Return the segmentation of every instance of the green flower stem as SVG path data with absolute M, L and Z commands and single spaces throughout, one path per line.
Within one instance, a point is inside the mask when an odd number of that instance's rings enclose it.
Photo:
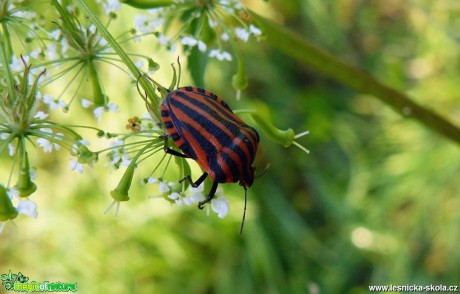
M 267 36 L 267 39 L 270 44 L 297 60 L 308 66 L 316 69 L 339 82 L 354 89 L 359 92 L 372 95 L 384 103 L 390 106 L 396 111 L 404 116 L 410 116 L 440 134 L 460 144 L 460 128 L 436 113 L 418 104 L 406 95 L 380 82 L 359 69 L 343 62 L 331 54 L 321 49 L 310 43 L 303 37 L 285 28 L 279 24 L 251 12 L 254 18 L 263 29 Z
M 94 99 L 94 102 L 96 106 L 103 106 L 105 105 L 107 101 L 106 97 L 103 92 L 101 84 L 99 80 L 99 76 L 93 60 L 88 60 L 86 63 L 90 79 L 91 80 Z
M 18 182 L 15 187 L 18 191 L 21 197 L 28 197 L 37 190 L 36 184 L 32 181 L 30 171 L 30 166 L 27 152 L 25 146 L 24 139 L 20 140 L 21 144 L 18 148 L 20 153 L 19 162 L 19 171 Z
M 142 9 L 147 9 L 156 8 L 173 5 L 175 1 L 169 0 L 121 0 L 120 2 L 131 6 L 134 7 Z
M 8 88 L 8 92 L 12 101 L 16 101 L 16 92 L 14 88 L 15 82 L 9 64 L 10 66 L 12 56 L 11 44 L 8 31 L 6 25 L 2 24 L 2 28 L 6 35 L 3 35 L 0 31 L 0 64 L 3 64 L 2 69 L 3 67 L 4 76 L 6 80 Z
M 242 109 L 240 110 L 236 110 L 233 112 L 237 114 L 244 113 L 249 114 L 256 123 L 259 128 L 270 140 L 283 146 L 287 148 L 293 144 L 296 137 L 294 132 L 292 129 L 282 130 L 277 128 L 264 116 L 259 113 L 259 111 L 246 109 Z
M 91 19 L 98 30 L 99 34 L 105 38 L 112 48 L 119 56 L 132 74 L 135 78 L 139 77 L 141 74 L 138 69 L 133 62 L 112 35 L 108 31 L 105 25 L 102 24 L 92 10 L 87 4 L 84 0 L 77 0 L 80 6 L 90 19 Z M 152 110 L 158 120 L 161 119 L 159 111 L 159 99 L 155 99 L 154 97 L 158 97 L 155 92 L 155 90 L 151 83 L 145 78 L 140 78 L 139 83 L 146 92 L 147 96 L 152 104 Z M 56 1 L 58 0 L 53 0 L 53 2 Z

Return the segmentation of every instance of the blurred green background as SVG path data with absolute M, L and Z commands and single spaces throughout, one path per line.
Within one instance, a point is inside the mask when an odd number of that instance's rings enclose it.
M 17 229 L 9 223 L 0 237 L 0 273 L 20 272 L 36 281 L 77 282 L 80 293 L 368 293 L 368 285 L 399 285 L 460 284 L 460 152 L 457 144 L 442 137 L 413 120 L 402 117 L 373 97 L 362 95 L 305 66 L 262 41 L 240 44 L 249 79 L 249 88 L 243 92 L 241 101 L 236 101 L 230 81 L 235 69 L 235 63 L 212 62 L 208 67 L 206 76 L 207 88 L 223 97 L 232 108 L 255 108 L 254 101 L 260 101 L 270 106 L 273 123 L 282 128 L 292 128 L 298 133 L 309 129 L 310 134 L 299 141 L 310 150 L 309 156 L 296 148 L 286 149 L 261 136 L 261 146 L 255 164 L 259 172 L 269 163 L 272 168 L 249 189 L 247 218 L 243 235 L 238 235 L 243 209 L 243 190 L 237 185 L 221 185 L 231 204 L 231 214 L 222 220 L 197 209 L 172 206 L 162 200 L 147 198 L 158 193 L 155 186 L 141 186 L 141 172 L 133 184 L 130 202 L 123 203 L 118 217 L 102 214 L 111 201 L 109 193 L 123 174 L 119 171 L 110 174 L 102 162 L 82 175 L 69 171 L 67 153 L 59 157 L 40 154 L 38 193 L 31 198 L 39 204 L 38 220 L 23 217 L 16 220 Z M 458 0 L 400 0 L 378 1 L 352 0 L 258 1 L 245 1 L 250 8 L 292 30 L 346 62 L 364 70 L 381 81 L 409 95 L 419 103 L 460 125 L 459 56 L 460 24 L 460 6 Z M 125 76 L 110 72 L 105 83 L 112 100 L 120 105 L 121 113 L 104 115 L 108 130 L 123 131 L 127 118 L 144 113 L 143 104 Z M 161 64 L 158 80 L 169 84 L 171 76 L 169 65 L 176 57 L 165 53 L 156 53 L 152 57 Z M 123 8 L 119 22 L 130 19 L 135 9 Z M 150 47 L 142 45 L 144 52 L 158 52 L 154 41 Z M 78 119 L 92 119 L 82 114 Z M 191 81 L 185 77 L 182 86 Z

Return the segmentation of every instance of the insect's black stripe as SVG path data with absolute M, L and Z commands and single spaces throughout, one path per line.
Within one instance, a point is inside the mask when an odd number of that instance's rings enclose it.
M 188 155 L 191 159 L 196 159 L 196 154 L 194 150 L 190 146 L 188 142 L 184 141 L 178 132 L 180 131 L 180 126 L 175 126 L 174 122 L 170 116 L 170 107 L 165 100 L 160 107 L 162 115 L 162 119 L 165 126 L 166 130 L 169 135 L 173 140 L 176 145 L 184 154 Z
M 173 125 L 172 121 L 165 121 L 164 124 L 167 129 L 175 128 L 174 127 L 174 123 Z
M 194 103 L 199 103 L 198 107 L 203 108 L 204 106 L 207 112 L 217 113 L 217 116 L 221 117 L 224 116 L 226 120 L 231 121 L 237 124 L 241 124 L 244 123 L 235 116 L 233 112 L 224 101 L 224 104 L 220 103 L 216 105 L 216 104 L 210 102 L 205 99 L 200 99 L 204 97 L 211 99 L 215 101 L 217 100 L 210 97 L 194 93 L 189 93 L 182 91 L 176 91 L 175 94 L 182 98 L 192 101 L 197 101 Z M 224 108 L 219 108 L 218 105 L 220 105 Z M 206 102 L 206 107 L 204 105 Z
M 255 154 L 256 151 L 258 146 L 259 138 L 257 131 L 253 128 L 249 126 L 247 126 L 243 129 L 245 130 L 247 134 L 246 137 L 249 141 L 250 142 L 245 142 L 249 149 L 251 154 L 251 158 L 254 158 Z
M 171 105 L 182 111 L 182 113 L 187 114 L 193 113 L 193 118 L 190 117 L 190 115 L 182 116 L 180 122 L 186 126 L 187 130 L 193 129 L 195 134 L 201 134 L 191 125 L 194 123 L 188 123 L 187 120 L 191 120 L 198 123 L 202 126 L 214 126 L 216 125 L 214 121 L 212 121 L 213 117 L 211 116 L 207 117 L 193 110 L 183 103 L 178 99 L 173 99 L 172 101 L 170 100 Z M 227 147 L 233 151 L 239 159 L 243 162 L 248 162 L 249 159 L 246 154 L 242 149 L 240 145 L 234 143 L 233 138 L 228 135 L 228 134 L 221 130 L 218 135 L 210 133 L 211 136 L 215 137 L 222 146 Z M 209 143 L 209 138 L 203 137 L 203 139 L 197 140 L 201 147 L 205 150 L 210 150 L 206 148 L 210 145 L 215 146 Z M 237 137 L 241 137 L 241 133 L 239 130 L 238 126 L 234 125 L 232 129 L 229 129 L 224 123 L 223 126 L 224 127 Z M 250 154 L 254 154 L 253 146 L 248 149 Z M 217 121 L 222 122 L 221 119 Z M 213 150 L 217 151 L 214 147 Z M 252 159 L 254 155 L 251 155 Z M 217 126 L 215 127 L 220 130 Z
M 176 132 L 177 133 L 174 133 L 170 134 L 170 135 L 173 140 L 173 141 L 177 141 L 181 139 L 180 135 Z
M 169 101 L 170 104 L 181 109 L 186 113 L 192 113 L 195 115 L 199 116 L 208 121 L 213 125 L 216 124 L 208 119 L 210 118 L 214 120 L 222 122 L 225 126 L 227 131 L 229 131 L 232 135 L 237 136 L 239 132 L 239 125 L 236 124 L 228 120 L 220 114 L 208 107 L 203 103 L 192 97 L 183 92 L 177 92 L 177 96 L 187 101 L 208 114 L 210 116 L 206 117 L 200 115 L 195 111 L 191 109 L 182 103 L 181 100 L 176 98 Z M 231 141 L 230 137 L 227 139 Z
M 219 154 L 221 157 L 223 161 L 223 166 L 219 165 L 219 161 L 215 160 L 211 162 L 212 166 L 210 167 L 216 170 L 222 171 L 223 172 L 216 173 L 216 180 L 219 182 L 234 182 L 238 180 L 242 175 L 238 169 L 238 162 L 235 162 L 228 153 L 224 152 L 220 152 Z M 231 173 L 231 178 L 225 171 L 225 169 L 229 169 Z
M 238 134 L 238 130 L 242 123 L 241 121 L 237 121 L 233 113 L 229 114 L 223 111 L 217 112 L 216 108 L 212 108 L 212 104 L 208 103 L 204 103 L 193 96 L 181 91 L 178 91 L 174 93 L 179 97 L 188 101 L 193 104 L 199 108 L 204 110 L 210 116 L 219 121 L 226 121 L 230 124 L 236 125 L 235 127 L 227 128 L 232 134 L 236 136 Z M 172 99 L 176 101 L 180 99 Z M 169 102 L 171 104 L 171 98 Z
M 164 117 L 168 117 L 169 115 L 168 111 L 166 110 L 161 110 L 161 116 Z

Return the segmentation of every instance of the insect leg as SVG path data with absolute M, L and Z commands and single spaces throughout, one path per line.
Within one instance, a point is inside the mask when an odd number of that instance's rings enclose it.
M 203 201 L 199 202 L 198 207 L 199 209 L 203 209 L 204 205 L 205 204 L 213 199 L 216 191 L 217 190 L 218 182 L 216 181 L 214 181 L 207 198 Z
M 193 188 L 197 188 L 206 178 L 209 175 L 206 172 L 196 181 L 194 183 L 190 175 L 185 176 L 184 178 L 179 181 L 179 183 L 181 183 L 186 180 L 190 183 Z
M 166 135 L 162 136 L 162 137 L 164 141 L 164 148 L 163 148 L 165 153 L 180 157 L 185 158 L 191 158 L 185 154 L 182 153 L 170 148 L 167 143 L 168 143 L 168 136 Z

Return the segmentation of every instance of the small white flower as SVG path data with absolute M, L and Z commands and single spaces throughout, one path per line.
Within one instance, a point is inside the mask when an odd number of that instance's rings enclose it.
M 97 121 L 100 122 L 102 115 L 104 111 L 104 106 L 102 106 L 95 108 L 93 111 L 93 113 Z
M 33 180 L 37 178 L 38 176 L 36 168 L 32 167 L 34 168 L 31 168 L 29 172 L 30 172 L 30 178 Z
M 232 60 L 232 57 L 230 53 L 226 51 L 221 51 L 217 49 L 214 49 L 210 51 L 209 56 L 211 57 L 215 57 L 219 60 L 221 61 L 225 60 L 230 61 Z
M 82 174 L 84 172 L 84 168 L 82 164 L 78 162 L 78 158 L 73 158 L 69 164 L 70 170 L 75 170 L 77 173 Z
M 208 18 L 208 22 L 210 27 L 213 28 L 217 26 L 218 24 L 218 23 L 210 18 Z
M 17 58 L 17 57 L 13 55 L 13 59 L 11 64 L 10 67 L 13 72 L 20 72 L 24 70 L 25 69 L 23 61 L 22 62 L 21 58 Z M 22 56 L 26 64 L 29 64 L 29 56 Z
M 167 45 L 169 42 L 169 38 L 162 34 L 161 33 L 158 37 L 158 42 L 160 42 L 160 45 L 163 46 Z
M 96 29 L 97 30 L 95 25 L 94 24 L 90 24 L 92 25 L 89 25 L 88 30 L 89 34 L 92 35 L 96 33 Z
M 229 40 L 229 36 L 227 32 L 223 32 L 225 33 L 222 33 L 221 38 L 223 41 L 228 41 Z
M 162 194 L 166 193 L 170 191 L 170 188 L 165 180 L 164 180 L 159 183 L 159 192 Z
M 189 191 L 193 194 L 198 193 L 198 194 L 202 194 L 204 189 L 204 185 L 202 183 L 201 185 L 195 188 L 190 185 L 189 187 Z
M 147 179 L 147 183 L 150 184 L 157 184 L 159 181 L 159 179 L 157 178 L 150 177 Z
M 37 210 L 37 206 L 36 203 L 30 200 L 26 200 L 19 203 L 17 209 L 18 213 L 24 214 L 30 216 L 34 218 L 37 218 L 38 214 Z
M 42 51 L 40 48 L 32 51 L 31 51 L 29 55 L 34 59 L 38 59 Z
M 17 10 L 14 12 L 14 16 L 21 18 L 24 18 L 30 20 L 34 19 L 37 15 L 35 12 L 29 11 Z
M 184 198 L 183 200 L 185 204 L 190 206 L 191 205 L 195 203 L 197 203 L 205 200 L 205 199 L 204 195 L 200 192 L 196 192 L 198 193 L 193 193 L 193 194 Z
M 135 66 L 139 69 L 142 69 L 143 68 L 145 64 L 143 60 L 140 60 L 135 62 Z
M 135 18 L 135 28 L 142 33 L 150 33 L 154 32 L 157 28 L 158 27 L 164 23 L 164 19 L 160 18 L 153 18 L 148 15 L 136 15 Z
M 41 138 L 37 139 L 37 144 L 41 147 L 42 147 L 45 153 L 49 153 L 52 152 L 53 148 L 53 146 L 50 141 L 44 138 Z
M 240 28 L 240 27 L 235 29 L 235 33 L 238 38 L 245 42 L 249 39 L 250 33 L 244 28 Z
M 219 218 L 223 218 L 228 214 L 229 210 L 229 204 L 227 200 L 224 197 L 220 196 L 222 197 L 212 199 L 211 201 L 211 205 L 212 209 L 215 213 L 217 213 Z
M 61 34 L 61 30 L 60 29 L 56 29 L 52 31 L 49 34 L 51 38 L 57 41 L 57 39 L 58 41 Z
M 46 113 L 42 111 L 38 111 L 34 116 L 34 118 L 36 118 L 42 120 L 46 119 L 48 117 L 48 113 L 47 115 Z
M 118 105 L 112 102 L 111 102 L 107 104 L 108 111 L 117 112 L 119 112 L 119 108 Z
M 80 143 L 85 146 L 90 146 L 91 144 L 88 140 L 82 139 L 78 141 L 80 142 Z
M 47 47 L 48 55 L 48 59 L 51 60 L 55 60 L 61 57 L 59 55 L 57 52 L 57 44 L 55 43 L 49 43 Z
M 88 99 L 84 98 L 82 98 L 81 101 L 80 101 L 83 108 L 87 108 L 91 107 L 94 103 L 94 102 Z
M 116 139 L 109 144 L 111 148 L 112 147 L 120 147 L 124 145 L 124 141 L 118 138 Z
M 1 133 L 0 135 L 0 139 L 5 140 L 8 138 L 9 138 L 10 134 L 8 133 Z
M 249 29 L 249 30 L 252 34 L 256 36 L 260 36 L 262 33 L 262 31 L 258 28 L 252 24 L 250 24 Z
M 96 119 L 97 119 L 99 123 L 104 111 L 120 112 L 119 111 L 118 105 L 112 102 L 111 102 L 106 105 L 107 106 L 102 106 L 98 107 L 93 110 L 93 113 Z
M 174 192 L 167 196 L 168 198 L 175 201 L 176 205 L 180 206 L 183 203 L 179 193 L 175 192 Z
M 52 96 L 48 94 L 44 94 L 42 98 L 42 99 L 44 103 L 49 105 L 50 109 L 53 110 L 60 108 L 64 109 L 67 106 L 65 102 L 61 100 L 54 100 L 56 99 Z
M 186 37 L 182 37 L 181 42 L 183 45 L 187 45 L 192 47 L 196 45 L 197 43 L 197 39 L 194 38 L 189 36 L 184 36 Z
M 10 187 L 7 188 L 7 193 L 8 197 L 12 200 L 14 198 L 19 199 L 21 198 L 19 194 L 19 191 L 15 189 L 16 188 L 10 186 Z
M 184 198 L 183 200 L 186 205 L 191 205 L 195 203 L 200 202 L 205 200 L 205 198 L 203 194 L 204 186 L 202 183 L 201 185 L 196 188 L 193 188 L 190 184 L 189 189 L 189 193 L 190 191 L 191 195 Z
M 203 42 L 202 41 L 190 36 L 184 36 L 183 38 L 182 36 L 181 43 L 184 45 L 192 47 L 197 46 L 198 46 L 198 49 L 203 52 L 206 51 L 207 48 L 205 43 Z
M 126 154 L 123 154 L 121 158 L 121 162 L 120 165 L 123 166 L 129 166 L 131 162 L 131 158 L 129 154 L 125 153 Z
M 70 45 L 67 38 L 63 38 L 61 42 L 61 54 L 65 56 L 65 54 L 68 50 L 70 47 Z
M 133 37 L 133 41 L 136 43 L 140 43 L 142 41 L 142 37 L 140 35 L 134 34 Z
M 108 3 L 104 4 L 105 10 L 105 14 L 107 15 L 111 13 L 111 12 L 115 12 L 120 10 L 121 8 L 121 3 L 118 1 L 120 0 L 107 0 L 107 2 Z
M 200 40 L 199 40 L 197 44 L 198 45 L 198 49 L 202 52 L 205 52 L 207 48 L 206 44 Z
M 16 147 L 11 143 L 8 144 L 9 155 L 12 156 L 16 153 Z

